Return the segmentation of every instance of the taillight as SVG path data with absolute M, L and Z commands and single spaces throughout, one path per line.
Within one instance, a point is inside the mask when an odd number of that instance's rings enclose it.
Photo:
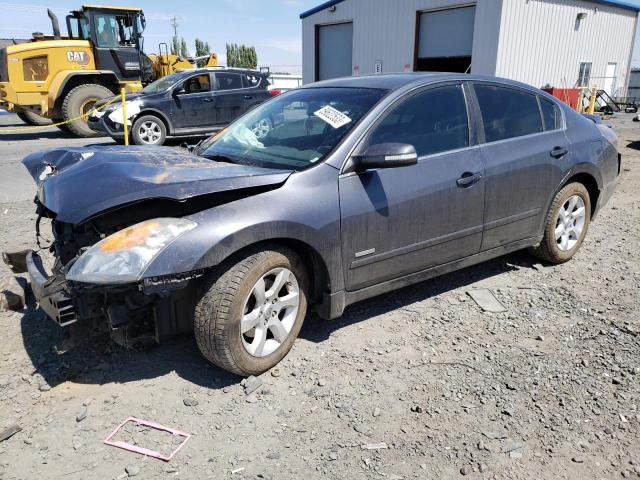
M 270 96 L 276 96 L 281 94 L 282 93 L 281 90 L 275 89 L 271 89 L 273 90 L 269 90 L 268 92 Z

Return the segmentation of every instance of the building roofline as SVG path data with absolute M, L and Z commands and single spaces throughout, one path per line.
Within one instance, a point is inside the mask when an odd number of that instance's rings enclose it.
M 640 12 L 640 4 L 637 4 L 622 0 L 583 0 L 585 1 L 597 4 L 605 5 L 619 8 L 631 10 L 636 12 Z M 344 1 L 345 0 L 329 0 L 319 5 L 300 14 L 300 19 L 303 19 L 323 10 L 336 5 Z
M 315 7 L 300 14 L 300 19 L 303 19 L 318 12 L 335 5 L 340 3 L 345 0 L 329 0 Z

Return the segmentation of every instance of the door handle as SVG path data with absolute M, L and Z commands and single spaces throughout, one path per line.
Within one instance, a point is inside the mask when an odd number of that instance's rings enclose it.
M 209 98 L 204 98 L 203 101 L 206 102 L 214 102 L 215 100 L 216 99 L 211 97 Z
M 569 149 L 557 146 L 551 150 L 550 155 L 554 158 L 558 159 L 564 156 L 568 153 L 568 150 Z
M 243 99 L 244 98 L 246 100 L 254 99 L 253 98 L 253 96 L 249 95 L 244 95 Z
M 478 182 L 478 181 L 482 179 L 482 174 L 480 173 L 464 172 L 456 181 L 457 186 L 463 188 L 467 188 Z

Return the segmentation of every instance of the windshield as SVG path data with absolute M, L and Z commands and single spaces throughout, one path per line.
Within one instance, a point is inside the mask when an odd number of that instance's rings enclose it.
M 151 83 L 145 87 L 142 91 L 144 93 L 156 93 L 164 91 L 172 86 L 183 77 L 183 75 L 176 73 L 161 78 Z
M 354 88 L 335 88 L 312 88 L 290 91 L 258 107 L 203 143 L 197 152 L 201 155 L 211 158 L 260 167 L 302 170 L 324 159 L 340 142 L 365 114 L 386 94 L 386 90 Z

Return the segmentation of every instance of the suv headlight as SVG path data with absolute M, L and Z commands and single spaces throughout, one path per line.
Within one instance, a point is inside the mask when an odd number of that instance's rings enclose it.
M 119 231 L 105 238 L 88 249 L 72 266 L 66 276 L 68 280 L 86 283 L 107 284 L 118 284 L 135 282 L 139 280 L 147 267 L 158 254 L 182 234 L 196 227 L 197 223 L 187 219 L 175 218 L 159 218 L 139 223 Z

